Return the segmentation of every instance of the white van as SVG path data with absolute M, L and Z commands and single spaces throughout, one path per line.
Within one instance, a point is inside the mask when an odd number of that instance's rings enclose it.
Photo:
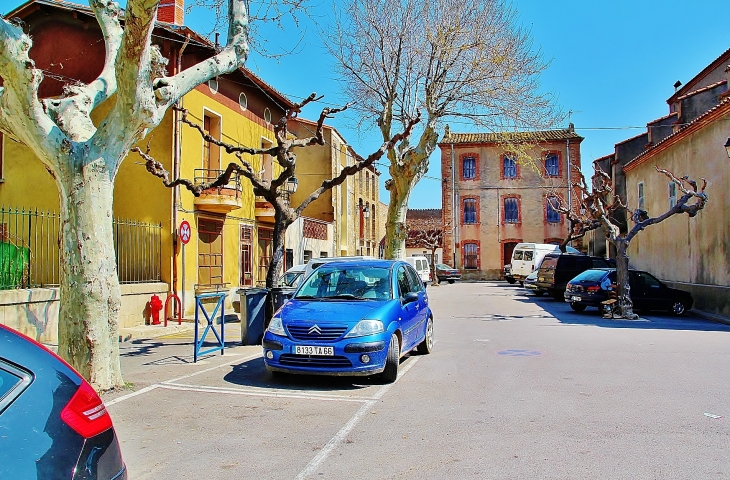
M 520 243 L 516 245 L 511 258 L 511 276 L 522 285 L 525 278 L 538 268 L 543 259 L 546 254 L 555 252 L 560 253 L 560 249 L 558 245 L 552 244 L 526 243 Z M 572 253 L 581 253 L 573 247 L 567 247 L 567 252 Z
M 422 281 L 426 284 L 431 280 L 431 274 L 429 262 L 426 256 L 411 256 L 404 258 L 404 261 L 409 264 L 415 269 Z
M 310 259 L 305 268 L 304 273 L 302 278 L 305 279 L 315 270 L 325 263 L 336 261 L 364 260 L 376 260 L 376 257 L 370 256 L 343 256 L 341 257 L 326 257 L 314 258 Z

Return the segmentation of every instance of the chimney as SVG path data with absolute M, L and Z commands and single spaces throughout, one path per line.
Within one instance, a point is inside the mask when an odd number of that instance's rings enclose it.
M 157 16 L 157 20 L 161 22 L 171 23 L 177 25 L 184 25 L 184 0 L 161 0 L 158 9 Z

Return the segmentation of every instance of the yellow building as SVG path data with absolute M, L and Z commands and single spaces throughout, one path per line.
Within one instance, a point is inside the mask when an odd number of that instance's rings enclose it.
M 192 316 L 196 292 L 228 291 L 228 305 L 237 298 L 235 292 L 239 286 L 253 286 L 263 283 L 271 256 L 273 231 L 273 210 L 270 204 L 254 198 L 251 186 L 245 178 L 235 177 L 224 187 L 207 191 L 197 198 L 183 188 L 166 189 L 160 180 L 147 172 L 140 157 L 131 152 L 117 174 L 114 193 L 114 214 L 119 230 L 116 251 L 123 293 L 122 328 L 145 323 L 145 306 L 151 294 L 165 295 L 175 291 L 184 301 L 185 316 Z M 188 119 L 200 125 L 212 136 L 230 144 L 266 148 L 275 142 L 273 124 L 293 105 L 288 99 L 245 68 L 196 87 L 179 102 L 188 112 Z M 65 83 L 75 80 L 87 82 L 94 78 L 103 62 L 104 54 L 101 32 L 89 7 L 65 3 L 38 8 L 33 0 L 10 12 L 9 16 L 21 18 L 33 32 L 34 45 L 30 56 L 48 73 L 41 90 L 42 97 L 58 96 Z M 150 154 L 174 176 L 201 181 L 211 179 L 236 158 L 203 139 L 198 131 L 180 122 L 180 113 L 169 110 L 162 122 L 140 145 L 143 150 L 150 144 Z M 0 204 L 27 210 L 59 211 L 58 190 L 53 180 L 27 147 L 0 135 Z M 152 37 L 169 60 L 168 73 L 173 74 L 213 55 L 216 46 L 183 25 L 159 23 Z M 54 288 L 54 269 L 52 248 L 46 248 L 42 267 L 29 286 Z M 248 157 L 253 169 L 268 178 L 277 173 L 278 165 L 268 156 Z M 13 231 L 12 218 L 28 219 L 27 215 L 12 217 L 0 212 L 0 234 L 6 237 L 23 233 Z M 53 246 L 57 240 L 57 228 L 48 227 L 45 232 L 47 243 Z M 183 245 L 180 227 L 185 221 L 191 228 L 189 242 Z M 51 305 L 59 299 L 50 292 Z M 14 301 L 0 298 L 0 305 Z M 65 59 L 62 66 L 57 62 L 57 58 Z M 34 247 L 33 255 L 42 249 Z
M 332 253 L 340 256 L 355 255 L 378 255 L 378 220 L 387 212 L 379 207 L 379 173 L 375 167 L 371 166 L 346 179 L 342 184 L 324 193 L 304 210 L 303 216 L 333 224 Z M 297 150 L 297 177 L 299 184 L 298 190 L 292 197 L 292 205 L 297 206 L 324 181 L 339 175 L 343 168 L 363 160 L 334 127 L 323 125 L 325 144 L 320 146 L 316 145 Z M 317 123 L 300 117 L 289 124 L 290 131 L 299 138 L 313 136 L 316 131 Z M 293 264 L 304 263 L 309 258 L 293 258 Z

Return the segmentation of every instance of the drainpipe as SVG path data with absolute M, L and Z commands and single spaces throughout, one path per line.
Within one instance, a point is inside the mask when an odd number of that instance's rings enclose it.
M 568 137 L 566 140 L 567 162 L 567 172 L 568 194 L 568 207 L 569 211 L 572 211 L 572 195 L 571 176 L 571 172 L 572 168 L 570 154 L 570 140 Z M 569 125 L 569 129 L 572 133 L 573 129 L 573 125 L 571 122 Z M 568 243 L 572 246 L 572 241 Z M 570 231 L 569 235 L 573 233 Z
M 176 255 L 175 251 L 178 244 L 177 232 L 178 218 L 179 186 L 173 187 L 172 224 L 172 231 L 176 233 L 172 237 L 172 247 L 173 255 L 171 256 L 173 280 L 173 293 L 177 295 L 178 287 L 178 278 Z M 181 150 L 181 136 L 179 113 L 177 110 L 173 110 L 173 137 L 174 142 L 173 175 L 173 179 L 179 178 L 180 172 Z M 182 55 L 190 40 L 190 35 L 188 34 L 182 46 L 179 50 L 177 55 L 175 73 L 179 73 L 182 69 Z M 183 108 L 183 99 L 179 98 L 175 105 L 179 108 Z M 185 309 L 185 305 L 181 301 L 181 309 L 183 314 Z M 184 284 L 182 287 L 184 292 L 185 287 Z
M 456 201 L 455 178 L 455 156 L 454 145 L 455 144 L 451 143 L 451 171 L 452 193 L 452 246 L 453 264 L 454 268 L 457 268 L 456 258 L 457 260 L 456 251 L 456 242 L 457 234 L 458 230 L 456 222 Z

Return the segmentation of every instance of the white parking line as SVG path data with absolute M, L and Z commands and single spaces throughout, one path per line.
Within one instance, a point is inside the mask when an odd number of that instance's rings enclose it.
M 119 403 L 133 397 L 143 394 L 170 383 L 172 383 L 199 375 L 222 367 L 229 366 L 234 363 L 239 362 L 246 362 L 262 356 L 262 354 L 257 354 L 242 359 L 240 358 L 212 367 L 196 372 L 168 380 L 145 387 L 139 390 L 126 395 L 121 396 L 109 401 L 105 401 L 104 404 L 108 407 Z
M 303 480 L 316 471 L 338 445 L 345 441 L 346 437 L 359 422 L 378 401 L 397 381 L 396 382 L 386 385 L 379 390 L 372 400 L 367 401 L 327 444 L 320 451 L 297 476 L 295 480 Z M 418 361 L 420 357 L 416 357 L 413 361 L 404 366 L 399 375 L 398 380 Z
M 204 392 L 213 393 L 222 393 L 240 395 L 257 396 L 279 398 L 290 398 L 331 401 L 353 402 L 360 403 L 375 399 L 375 397 L 346 397 L 338 395 L 314 394 L 301 391 L 285 391 L 274 389 L 247 389 L 201 385 L 170 383 L 166 383 L 158 386 L 161 388 L 174 390 Z

